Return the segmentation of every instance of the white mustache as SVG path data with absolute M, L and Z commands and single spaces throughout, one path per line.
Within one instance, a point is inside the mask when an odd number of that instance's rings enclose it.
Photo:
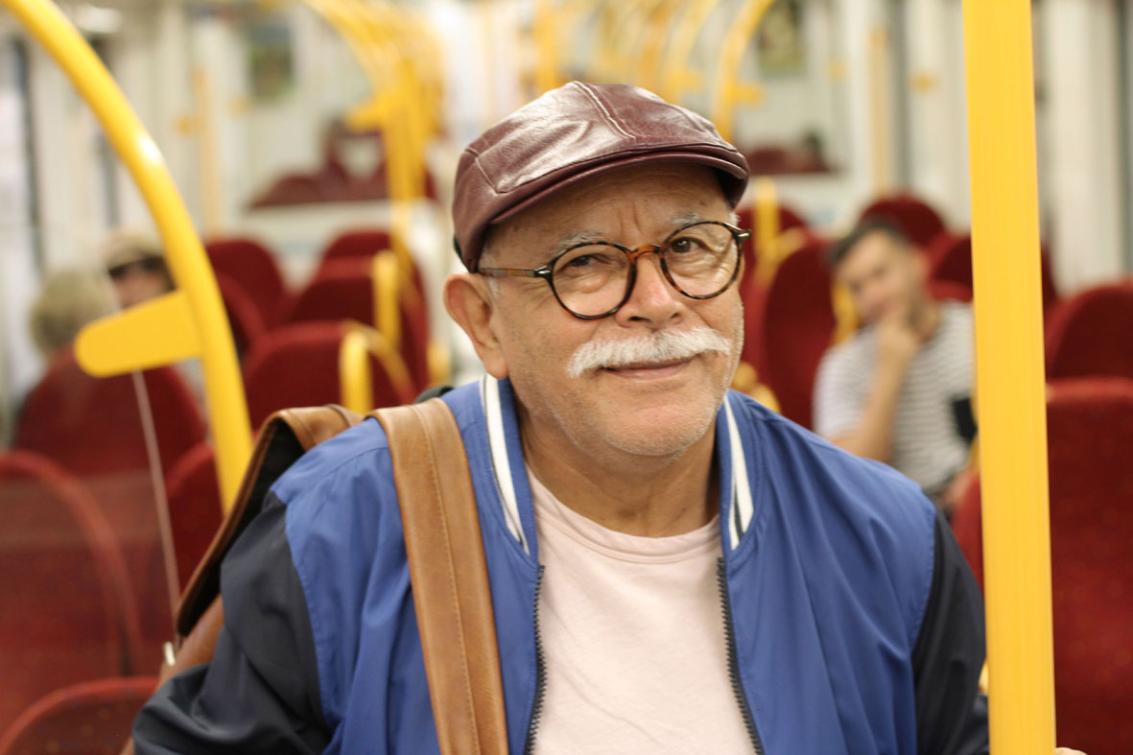
M 615 368 L 630 365 L 659 364 L 689 359 L 703 353 L 716 352 L 727 354 L 732 351 L 732 344 L 716 330 L 706 327 L 698 327 L 687 330 L 661 330 L 649 335 L 624 339 L 588 342 L 577 349 L 569 362 L 567 370 L 570 377 L 577 378 L 589 371 L 605 368 Z

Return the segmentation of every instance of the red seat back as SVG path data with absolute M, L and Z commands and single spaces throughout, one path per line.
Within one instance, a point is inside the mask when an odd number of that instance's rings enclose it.
M 267 325 L 260 310 L 240 285 L 223 273 L 217 272 L 216 278 L 237 352 L 241 357 L 246 354 L 252 343 L 266 331 Z
M 1118 379 L 1082 379 L 1052 383 L 1048 408 L 1048 445 L 1055 666 L 1058 741 L 1090 753 L 1133 753 L 1133 656 L 1133 601 L 1126 597 L 1133 580 L 1133 560 L 1130 556 L 1133 533 L 1133 468 L 1129 463 L 1129 449 L 1133 447 L 1133 381 Z M 955 515 L 954 525 L 958 541 L 981 580 L 983 572 L 979 487 L 974 485 Z
M 376 327 L 374 312 L 374 294 L 369 262 L 341 260 L 324 268 L 297 297 L 292 308 L 284 319 L 285 323 L 352 320 Z M 428 384 L 428 328 L 424 300 L 419 298 L 417 307 L 412 307 L 407 298 L 403 298 L 401 304 L 401 352 L 416 387 L 422 391 Z
M 372 229 L 357 229 L 344 232 L 332 239 L 323 251 L 320 258 L 320 266 L 345 259 L 363 259 L 368 260 L 381 251 L 392 249 L 390 233 L 385 229 L 374 228 Z
M 265 327 L 273 325 L 286 308 L 289 297 L 284 281 L 272 252 L 262 244 L 254 240 L 245 238 L 218 238 L 207 242 L 205 246 L 210 262 L 218 276 L 223 274 L 243 290 L 247 297 L 255 306 Z
M 339 356 L 340 345 L 349 325 L 344 321 L 299 323 L 276 329 L 264 337 L 249 356 L 245 369 L 245 382 L 251 419 L 257 427 L 273 412 L 287 407 L 319 405 L 342 402 L 340 385 Z M 410 402 L 414 396 L 399 394 L 379 362 L 372 358 L 371 365 L 373 380 L 372 389 L 376 408 Z
M 116 543 L 113 530 L 90 494 L 70 475 L 53 462 L 30 452 L 0 454 L 0 509 L 3 513 L 3 525 L 0 529 L 0 573 L 5 577 L 0 595 L 0 731 L 28 705 L 59 686 L 98 677 L 128 673 L 138 660 L 130 657 L 139 640 L 137 609 L 129 586 L 126 565 Z
M 159 456 L 163 469 L 169 469 L 175 460 L 205 436 L 205 426 L 193 397 L 181 376 L 172 367 L 160 367 L 142 372 L 140 382 L 132 374 L 99 379 L 86 375 L 68 350 L 54 359 L 41 381 L 27 396 L 17 427 L 13 448 L 34 451 L 54 460 L 82 478 L 149 468 L 149 462 L 137 387 L 144 384 L 146 402 L 153 420 Z
M 46 753 L 72 753 L 86 755 L 117 755 L 129 738 L 134 718 L 158 685 L 155 677 L 126 677 L 95 680 L 58 690 L 40 700 L 0 737 L 0 755 L 42 755 Z
M 759 321 L 759 330 L 747 336 L 756 339 L 756 367 L 761 379 L 776 395 L 783 415 L 807 427 L 811 425 L 811 400 L 816 371 L 834 332 L 835 320 L 831 298 L 831 277 L 825 262 L 825 242 L 814 239 L 782 261 L 765 295 L 763 313 Z
M 1051 314 L 1046 338 L 1048 378 L 1053 379 L 1094 375 L 1133 377 L 1133 282 L 1099 286 L 1085 291 L 1063 302 Z
M 897 226 L 915 244 L 926 249 L 938 234 L 946 230 L 945 225 L 939 213 L 926 202 L 910 194 L 898 194 L 877 199 L 866 207 L 859 216 L 859 222 L 867 220 L 885 220 Z
M 221 523 L 221 495 L 217 475 L 213 448 L 206 442 L 201 442 L 185 454 L 169 472 L 166 478 L 166 494 L 180 586 L 183 590 L 206 551 Z
M 929 260 L 929 287 L 936 283 L 957 285 L 966 287 L 968 292 L 964 301 L 971 301 L 973 288 L 972 243 L 970 234 L 955 235 L 948 233 L 942 233 L 937 236 L 927 248 Z M 1044 250 L 1041 257 L 1041 275 L 1042 295 L 1044 311 L 1049 311 L 1059 298 L 1054 283 L 1048 257 Z
M 121 547 L 141 615 L 143 649 L 139 650 L 151 662 L 159 661 L 161 644 L 169 638 L 172 624 L 171 581 L 166 571 L 153 471 L 148 460 L 146 426 L 151 422 L 162 472 L 170 470 L 181 455 L 205 438 L 205 427 L 194 400 L 178 371 L 167 366 L 137 374 L 95 379 L 83 373 L 71 354 L 63 354 L 50 366 L 44 378 L 29 395 L 20 416 L 13 447 L 37 452 L 52 459 L 83 480 L 96 498 Z M 144 385 L 144 395 L 140 396 L 135 386 Z M 144 416 L 139 404 L 149 407 Z

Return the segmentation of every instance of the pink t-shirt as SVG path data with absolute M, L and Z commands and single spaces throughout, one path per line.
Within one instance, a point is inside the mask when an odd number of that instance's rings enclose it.
M 635 536 L 609 530 L 567 508 L 529 473 L 534 497 L 540 557 L 545 569 L 538 615 L 546 668 L 546 695 L 534 745 L 539 753 L 741 753 L 753 750 L 737 700 L 729 680 L 723 609 L 717 583 L 717 561 L 721 552 L 718 520 L 679 536 L 655 538 Z

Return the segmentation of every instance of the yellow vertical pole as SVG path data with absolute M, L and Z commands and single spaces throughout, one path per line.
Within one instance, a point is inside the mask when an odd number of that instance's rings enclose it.
M 752 274 L 756 277 L 756 282 L 762 286 L 767 286 L 780 261 L 778 243 L 780 232 L 780 214 L 777 190 L 773 181 L 765 176 L 756 180 L 753 211 L 756 232 L 754 242 L 757 255 L 755 269 Z
M 889 38 L 887 29 L 879 24 L 869 32 L 869 103 L 873 183 L 874 193 L 880 195 L 888 192 L 892 187 L 892 163 L 891 159 L 892 139 L 890 126 L 891 106 L 889 77 L 890 61 Z
M 1054 751 L 1054 723 L 1049 514 L 1047 475 L 1039 236 L 1030 0 L 963 0 L 969 121 L 977 362 L 988 638 L 991 751 L 999 755 L 1032 755 Z
M 215 236 L 222 233 L 223 204 L 222 199 L 222 184 L 219 173 L 219 154 L 211 78 L 205 69 L 199 68 L 193 71 L 192 77 L 194 94 L 196 99 L 198 144 L 200 152 L 198 159 L 203 229 L 208 236 Z
M 533 25 L 533 34 L 536 51 L 535 85 L 539 94 L 555 88 L 559 85 L 558 67 L 558 44 L 556 24 L 556 12 L 551 0 L 537 0 L 535 17 Z

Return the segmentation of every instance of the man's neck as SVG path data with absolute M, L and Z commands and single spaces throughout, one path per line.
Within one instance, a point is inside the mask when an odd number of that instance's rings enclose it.
M 611 448 L 605 453 L 588 453 L 554 432 L 541 431 L 521 408 L 520 423 L 525 460 L 532 472 L 549 491 L 567 507 L 609 529 L 637 536 L 660 537 L 686 533 L 707 524 L 718 511 L 718 475 L 714 461 L 714 428 L 710 428 L 705 437 L 677 455 L 668 457 L 642 457 Z

